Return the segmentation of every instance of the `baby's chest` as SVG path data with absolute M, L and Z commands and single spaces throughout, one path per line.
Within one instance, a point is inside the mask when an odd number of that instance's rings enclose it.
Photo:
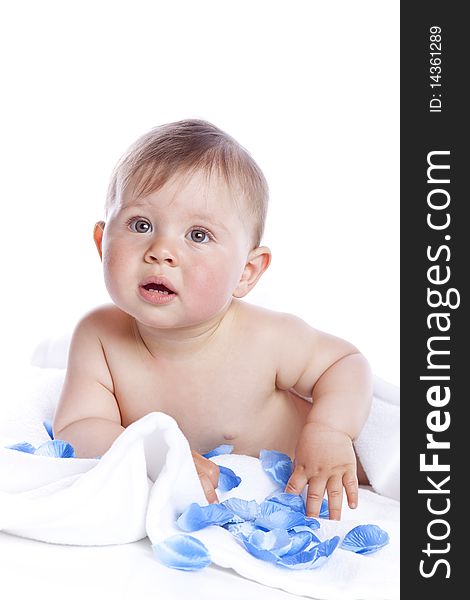
M 114 377 L 116 398 L 121 412 L 122 424 L 126 426 L 148 413 L 154 411 L 161 411 L 173 417 L 189 438 L 193 430 L 208 435 L 213 431 L 223 435 L 227 438 L 233 437 L 240 426 L 246 426 L 248 420 L 265 409 L 275 390 L 274 373 L 264 372 L 238 364 L 214 360 L 212 364 L 182 363 L 135 365 L 128 371 L 133 377 Z

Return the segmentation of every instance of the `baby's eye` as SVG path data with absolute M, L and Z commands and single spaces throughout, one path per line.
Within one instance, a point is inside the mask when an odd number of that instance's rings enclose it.
M 192 241 L 198 243 L 206 243 L 210 241 L 210 238 L 207 232 L 201 229 L 194 229 L 188 234 L 191 240 Z
M 130 229 L 135 232 L 140 233 L 148 233 L 153 230 L 152 229 L 152 225 L 151 224 L 148 220 L 140 218 L 138 219 L 132 219 L 128 224 Z

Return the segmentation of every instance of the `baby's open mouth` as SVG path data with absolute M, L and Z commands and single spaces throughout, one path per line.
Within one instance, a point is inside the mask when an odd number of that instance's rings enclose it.
M 157 292 L 163 294 L 174 294 L 174 292 L 162 284 L 148 283 L 150 284 L 146 284 L 142 287 L 148 291 L 153 292 Z
M 160 277 L 150 277 L 140 282 L 139 287 L 142 295 L 149 301 L 153 303 L 160 303 L 165 299 L 169 300 L 177 295 L 170 282 L 166 278 Z
M 164 295 L 176 294 L 175 293 L 175 292 L 163 284 L 155 283 L 149 283 L 142 286 L 145 289 L 150 292 L 158 293 Z

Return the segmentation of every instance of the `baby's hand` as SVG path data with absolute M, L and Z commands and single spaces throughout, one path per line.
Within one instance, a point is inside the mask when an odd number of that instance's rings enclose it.
M 213 462 L 207 459 L 200 454 L 192 450 L 192 454 L 196 469 L 207 500 L 210 504 L 219 502 L 215 490 L 218 486 L 219 472 L 219 467 Z
M 328 496 L 328 506 L 330 519 L 340 520 L 343 494 L 343 487 L 345 488 L 349 507 L 356 508 L 358 500 L 358 484 L 356 472 L 356 458 L 351 439 L 346 433 L 340 432 L 318 423 L 310 422 L 305 425 L 302 431 L 297 445 L 293 472 L 287 484 L 285 491 L 293 494 L 301 494 L 305 486 L 308 484 L 306 510 L 308 516 L 318 517 L 323 497 L 326 489 Z

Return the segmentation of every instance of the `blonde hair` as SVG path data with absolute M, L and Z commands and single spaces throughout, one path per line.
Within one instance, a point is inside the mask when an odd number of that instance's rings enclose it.
M 196 119 L 189 119 L 162 125 L 154 128 L 134 142 L 117 163 L 112 175 L 108 190 L 105 209 L 107 213 L 121 194 L 127 189 L 131 180 L 137 180 L 135 191 L 140 195 L 147 195 L 160 189 L 174 174 L 183 172 L 191 173 L 201 169 L 209 177 L 215 172 L 223 177 L 226 183 L 234 192 L 235 202 L 240 192 L 254 225 L 254 240 L 257 247 L 260 243 L 264 229 L 269 194 L 267 182 L 261 170 L 247 150 L 226 133 L 207 121 Z

